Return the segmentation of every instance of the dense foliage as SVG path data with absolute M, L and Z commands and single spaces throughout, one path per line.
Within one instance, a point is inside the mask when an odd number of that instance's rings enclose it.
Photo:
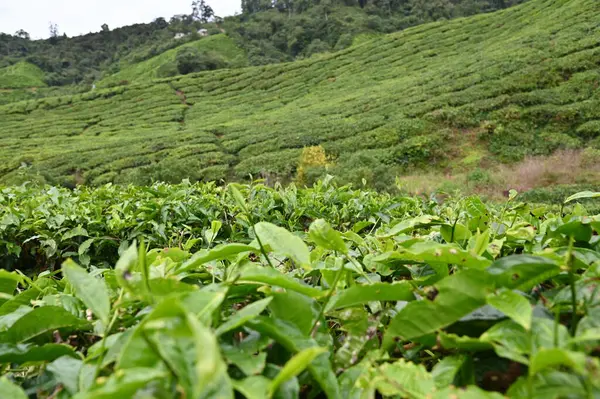
M 597 348 L 599 341 L 600 215 L 590 216 L 577 200 L 600 198 L 600 193 L 584 192 L 571 196 L 560 209 L 525 205 L 513 191 L 504 205 L 485 204 L 476 197 L 450 199 L 443 203 L 431 199 L 401 198 L 333 186 L 325 180 L 309 191 L 289 187 L 192 185 L 86 189 L 73 192 L 51 187 L 11 187 L 1 189 L 0 239 L 9 252 L 45 253 L 50 268 L 0 272 L 0 396 L 14 398 L 205 398 L 290 398 L 363 398 L 376 397 L 430 398 L 510 398 L 589 398 L 600 394 Z M 60 265 L 48 261 L 71 256 Z
M 163 18 L 149 24 L 139 24 L 112 30 L 108 29 L 86 35 L 69 38 L 65 36 L 58 36 L 43 40 L 32 40 L 25 37 L 0 34 L 0 67 L 20 61 L 26 61 L 40 68 L 45 72 L 45 81 L 51 85 L 61 85 L 77 83 L 84 81 L 90 83 L 99 77 L 102 71 L 107 67 L 133 51 L 157 42 L 162 43 L 172 40 L 173 35 Z
M 534 0 L 500 12 L 416 27 L 359 44 L 337 53 L 284 64 L 207 72 L 84 93 L 0 106 L 0 180 L 11 183 L 34 179 L 57 185 L 120 183 L 149 184 L 153 179 L 176 183 L 187 177 L 191 180 L 242 180 L 252 176 L 284 181 L 295 179 L 304 149 L 321 146 L 328 160 L 325 164 L 311 166 L 302 171 L 307 185 L 326 172 L 356 184 L 366 183 L 384 189 L 394 185 L 394 177 L 418 168 L 441 169 L 454 164 L 468 164 L 471 169 L 497 161 L 515 161 L 527 155 L 548 154 L 558 149 L 600 146 L 600 108 L 598 64 L 600 60 L 600 3 L 594 0 Z
M 248 53 L 249 62 L 253 65 L 287 61 L 310 56 L 317 53 L 340 50 L 349 47 L 355 38 L 363 34 L 389 33 L 398 31 L 423 23 L 473 15 L 499 10 L 524 2 L 524 0 L 438 0 L 434 1 L 412 0 L 281 0 L 277 1 L 263 0 L 242 0 L 243 15 L 225 19 L 223 25 L 231 36 L 237 39 L 239 43 Z
M 378 0 L 362 2 L 363 8 L 355 1 L 298 1 L 273 2 L 269 1 L 242 1 L 244 14 L 224 19 L 213 17 L 212 9 L 204 2 L 195 2 L 191 14 L 174 16 L 168 22 L 162 17 L 151 23 L 134 25 L 112 30 L 104 24 L 99 32 L 73 37 L 59 34 L 60 27 L 51 24 L 51 37 L 45 40 L 31 40 L 27 33 L 21 30 L 14 35 L 0 34 L 0 76 L 2 67 L 25 61 L 40 68 L 44 73 L 42 83 L 27 81 L 28 87 L 39 86 L 45 82 L 50 85 L 90 84 L 99 79 L 113 74 L 134 63 L 147 60 L 182 44 L 182 39 L 174 35 L 187 35 L 183 42 L 198 40 L 197 30 L 205 27 L 210 34 L 226 31 L 248 55 L 247 62 L 254 65 L 286 61 L 320 52 L 343 49 L 349 46 L 356 35 L 366 32 L 383 32 L 388 33 L 426 22 L 469 15 L 501 9 L 520 3 L 525 0 L 439 0 L 435 2 L 416 0 Z M 246 65 L 221 63 L 218 68 Z M 15 85 L 6 86 L 0 77 L 0 88 L 11 88 Z

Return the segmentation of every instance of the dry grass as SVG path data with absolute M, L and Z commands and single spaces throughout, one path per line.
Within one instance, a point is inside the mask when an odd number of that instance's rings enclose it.
M 600 162 L 593 162 L 596 157 L 596 161 L 600 161 L 600 157 L 591 150 L 569 150 L 559 151 L 550 156 L 542 157 L 530 157 L 517 164 L 509 166 L 502 166 L 492 173 L 492 185 L 505 190 L 513 188 L 521 192 L 540 187 L 564 184 L 573 184 L 597 182 L 600 175 Z
M 567 150 L 559 151 L 549 156 L 528 157 L 521 162 L 511 165 L 500 165 L 480 172 L 487 176 L 485 180 L 473 181 L 469 177 L 475 169 L 468 170 L 464 173 L 442 175 L 429 173 L 404 176 L 397 178 L 398 185 L 402 191 L 412 194 L 424 194 L 436 191 L 444 191 L 448 192 L 459 190 L 466 194 L 475 193 L 497 199 L 503 197 L 511 189 L 523 192 L 536 188 L 567 184 L 577 184 L 596 183 L 600 181 L 600 151 L 589 148 L 584 150 Z

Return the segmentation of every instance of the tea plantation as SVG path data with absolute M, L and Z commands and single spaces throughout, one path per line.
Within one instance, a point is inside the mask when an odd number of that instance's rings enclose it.
M 288 182 L 295 177 L 304 147 L 322 146 L 328 164 L 310 165 L 306 179 L 323 174 L 326 170 L 346 181 L 360 181 L 365 170 L 371 172 L 369 184 L 385 186 L 398 174 L 411 170 L 444 168 L 469 156 L 468 149 L 476 147 L 491 161 L 514 161 L 531 154 L 548 154 L 560 148 L 600 147 L 600 118 L 600 3 L 595 0 L 535 0 L 495 13 L 424 25 L 361 43 L 342 51 L 291 63 L 202 73 L 160 80 L 149 79 L 114 88 L 0 105 L 0 182 L 11 183 L 33 180 L 59 185 L 122 183 L 147 184 L 154 180 L 178 182 L 183 178 L 194 180 L 242 180 L 256 175 Z
M 600 215 L 592 215 L 578 201 L 600 201 L 600 193 L 582 192 L 566 198 L 560 208 L 523 203 L 514 191 L 503 204 L 486 204 L 476 197 L 450 198 L 443 203 L 433 198 L 406 198 L 336 186 L 328 179 L 308 189 L 257 184 L 220 187 L 212 183 L 170 185 L 81 187 L 74 190 L 54 187 L 13 186 L 0 189 L 0 398 L 49 398 L 259 399 L 270 398 L 407 398 L 411 399 L 592 398 L 600 394 L 599 330 Z

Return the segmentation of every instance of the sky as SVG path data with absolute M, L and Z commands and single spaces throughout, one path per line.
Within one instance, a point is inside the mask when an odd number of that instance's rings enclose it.
M 33 39 L 45 38 L 49 37 L 49 28 L 50 22 L 58 25 L 60 35 L 65 33 L 69 36 L 73 36 L 100 31 L 102 24 L 107 23 L 110 29 L 132 24 L 150 22 L 156 18 L 163 17 L 168 20 L 172 15 L 190 13 L 192 0 L 0 0 L 0 32 L 13 34 L 18 30 L 23 29 L 29 33 Z M 228 16 L 240 11 L 241 0 L 206 0 L 217 15 L 223 17 Z

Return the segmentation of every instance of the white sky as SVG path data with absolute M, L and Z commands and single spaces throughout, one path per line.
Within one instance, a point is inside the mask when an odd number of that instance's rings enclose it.
M 69 37 L 99 31 L 102 24 L 107 23 L 110 29 L 137 23 L 146 23 L 163 16 L 167 21 L 172 15 L 190 13 L 192 0 L 0 0 L 0 32 L 14 34 L 19 28 L 29 32 L 32 38 L 45 38 L 49 36 L 49 26 L 50 22 L 58 25 L 60 34 L 66 33 Z M 240 11 L 241 0 L 207 0 L 217 15 L 223 17 L 228 16 Z

